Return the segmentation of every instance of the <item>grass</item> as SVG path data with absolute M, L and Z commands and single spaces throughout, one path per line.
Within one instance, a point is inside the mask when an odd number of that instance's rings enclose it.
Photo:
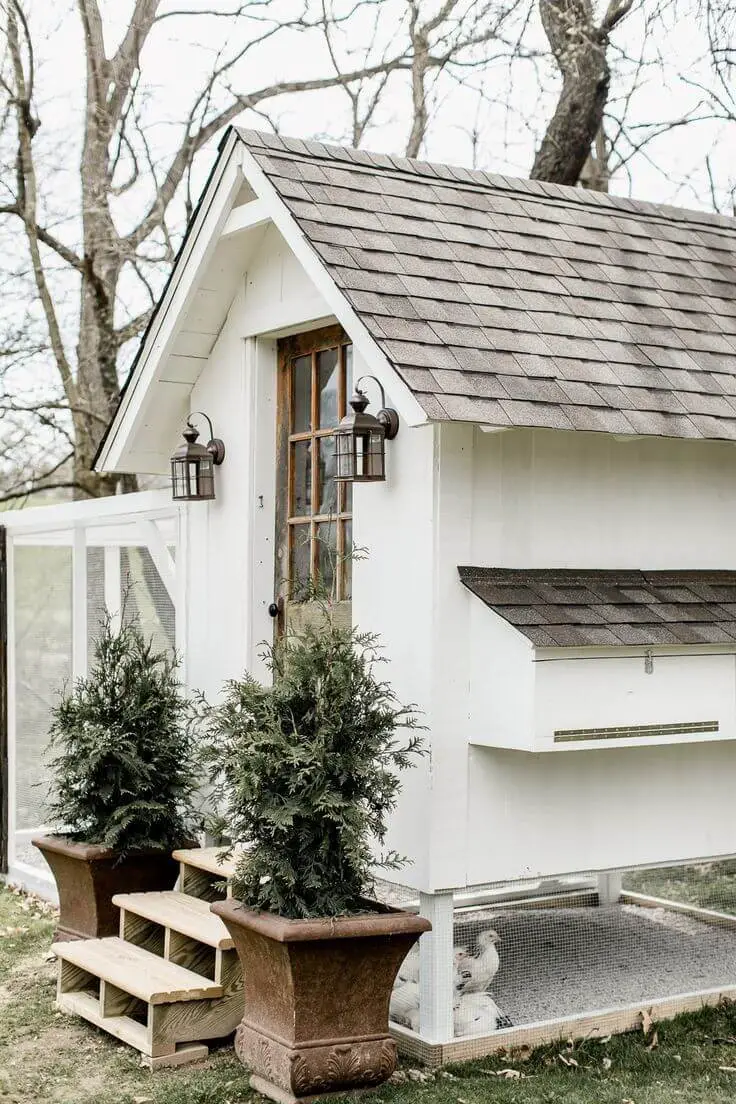
M 180 1070 L 151 1072 L 140 1067 L 136 1053 L 106 1035 L 54 1010 L 54 967 L 47 954 L 54 920 L 48 909 L 33 900 L 0 887 L 0 1104 L 256 1104 L 258 1099 L 248 1087 L 247 1075 L 227 1045 L 212 1053 L 208 1062 Z M 511 1060 L 489 1059 L 430 1074 L 403 1066 L 398 1080 L 365 1098 L 373 1104 L 542 1104 L 720 1104 L 732 1104 L 736 1095 L 736 1006 L 724 1006 L 657 1025 L 656 1031 L 546 1048 Z
M 629 872 L 624 876 L 624 888 L 631 891 L 736 915 L 736 859 L 689 866 L 665 867 L 649 870 Z

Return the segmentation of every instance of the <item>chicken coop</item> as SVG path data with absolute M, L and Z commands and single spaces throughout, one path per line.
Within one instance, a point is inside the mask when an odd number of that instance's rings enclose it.
M 405 776 L 386 845 L 409 859 L 389 895 L 431 919 L 433 927 L 399 977 L 391 1014 L 405 1050 L 432 1063 L 561 1036 L 609 1032 L 730 995 L 736 985 L 736 941 L 731 908 L 736 762 L 736 285 L 734 220 L 543 183 L 232 129 L 227 133 L 96 460 L 97 470 L 167 478 L 189 416 L 213 436 L 206 494 L 188 495 L 183 583 L 188 685 L 210 693 L 246 669 L 266 679 L 261 646 L 309 618 L 305 583 L 327 585 L 345 623 L 379 635 L 387 659 L 386 676 L 401 703 L 415 703 L 426 726 L 427 756 Z M 336 458 L 355 386 L 376 433 L 376 467 L 337 471 Z

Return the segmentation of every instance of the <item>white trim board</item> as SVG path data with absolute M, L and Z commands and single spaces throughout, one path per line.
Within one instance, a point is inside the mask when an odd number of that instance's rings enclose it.
M 203 275 L 212 257 L 243 182 L 239 164 L 234 152 L 240 140 L 233 132 L 229 137 L 219 156 L 187 241 L 173 271 L 168 285 L 157 306 L 152 325 L 143 340 L 134 370 L 124 391 L 95 465 L 97 471 L 118 471 L 125 444 L 133 428 L 133 423 L 154 381 L 157 368 L 164 363 L 178 336 L 177 322 L 183 318 L 196 293 L 198 277 Z

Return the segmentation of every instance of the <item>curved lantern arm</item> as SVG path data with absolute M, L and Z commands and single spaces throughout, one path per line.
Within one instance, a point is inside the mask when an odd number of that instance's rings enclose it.
M 398 413 L 392 408 L 386 407 L 386 399 L 384 387 L 380 381 L 374 375 L 363 375 L 358 380 L 355 386 L 355 393 L 364 396 L 365 392 L 361 389 L 361 385 L 364 380 L 372 380 L 378 387 L 380 391 L 381 401 L 381 406 L 376 417 L 384 428 L 386 440 L 391 440 L 395 438 L 398 432 L 399 426 L 399 420 Z
M 212 422 L 208 415 L 204 412 L 200 411 L 192 411 L 187 418 L 187 426 L 196 431 L 196 427 L 192 423 L 191 419 L 195 417 L 201 417 L 205 419 L 208 425 L 209 431 L 209 441 L 206 447 L 212 456 L 214 464 L 219 465 L 224 461 L 225 455 L 225 447 L 224 442 L 220 439 L 215 437 Z

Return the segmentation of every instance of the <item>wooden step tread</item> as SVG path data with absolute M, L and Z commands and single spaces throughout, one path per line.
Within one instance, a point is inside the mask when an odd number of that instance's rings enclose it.
M 219 859 L 223 851 L 223 846 L 175 850 L 172 854 L 174 860 L 194 868 L 213 874 L 218 875 L 224 879 L 231 878 L 240 855 L 242 852 L 238 849 L 234 849 L 230 859 Z
M 226 950 L 232 949 L 234 944 L 222 920 L 210 911 L 209 902 L 175 891 L 170 891 L 118 894 L 113 897 L 113 904 L 124 910 L 164 927 L 168 928 L 215 949 Z
M 52 949 L 58 957 L 150 1004 L 160 1004 L 222 997 L 224 992 L 222 986 L 117 937 L 102 938 L 54 944 Z

